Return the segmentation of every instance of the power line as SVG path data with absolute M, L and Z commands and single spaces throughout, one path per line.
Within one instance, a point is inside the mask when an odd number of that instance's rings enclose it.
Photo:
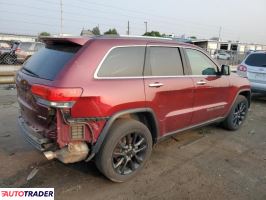
M 68 22 L 77 22 L 81 25 L 75 24 L 76 26 L 83 27 L 85 21 L 90 23 L 99 24 L 99 21 L 98 19 L 114 19 L 115 22 L 118 21 L 125 23 L 125 20 L 121 19 L 119 16 L 124 16 L 130 18 L 134 18 L 134 21 L 139 21 L 140 23 L 131 24 L 131 32 L 138 30 L 141 32 L 142 29 L 143 17 L 136 16 L 136 14 L 148 16 L 152 16 L 160 19 L 156 20 L 149 19 L 149 22 L 152 22 L 153 26 L 151 27 L 164 27 L 172 32 L 176 31 L 181 32 L 186 30 L 186 32 L 195 33 L 198 35 L 201 34 L 208 34 L 217 32 L 217 26 L 211 25 L 204 25 L 200 23 L 192 22 L 186 22 L 187 20 L 173 18 L 165 20 L 161 18 L 162 16 L 151 14 L 148 12 L 136 11 L 138 10 L 125 9 L 120 7 L 109 5 L 93 2 L 86 2 L 79 0 L 77 1 L 81 2 L 87 5 L 96 5 L 102 8 L 111 8 L 117 10 L 116 14 L 119 15 L 116 17 L 112 16 L 111 18 L 102 16 L 108 13 L 114 13 L 109 10 L 102 12 L 98 12 L 103 10 L 102 9 L 90 8 L 83 6 L 75 5 L 67 3 L 69 2 L 64 2 L 64 15 L 72 15 L 79 19 L 78 20 L 72 18 L 64 17 L 64 27 L 67 27 Z M 59 9 L 53 9 L 50 5 L 44 6 L 48 4 L 54 3 L 59 8 L 59 2 L 55 2 L 46 0 L 40 1 L 42 3 L 42 7 L 30 6 L 23 4 L 19 4 L 7 2 L 1 2 L 1 4 L 6 5 L 17 7 L 22 6 L 28 8 L 44 11 L 43 7 L 45 7 L 45 11 L 51 12 L 58 13 Z M 90 11 L 96 11 L 97 15 L 92 16 L 98 20 L 94 21 L 91 20 L 87 21 L 84 16 L 89 18 L 88 13 L 84 14 L 81 12 L 72 12 L 65 9 L 69 7 L 67 6 L 79 8 L 83 10 Z M 223 27 L 223 35 L 231 36 L 235 37 L 236 33 L 228 31 L 228 29 Z M 123 27 L 116 24 L 112 25 L 104 23 L 100 23 L 102 25 L 106 26 Z M 134 14 L 134 16 L 122 13 L 126 11 Z M 47 24 L 43 23 L 37 23 L 33 22 L 35 24 L 47 26 Z M 25 17 L 30 16 L 34 16 L 31 14 L 24 14 Z M 53 18 L 56 22 L 60 19 Z M 49 27 L 56 27 L 57 24 Z M 44 17 L 49 19 L 49 15 Z M 63 18 L 61 21 L 63 27 Z M 32 22 L 26 22 L 28 23 L 32 23 Z M 175 22 L 171 21 L 176 20 Z M 63 16 L 63 14 L 60 15 Z M 60 31 L 63 32 L 63 30 Z
M 174 23 L 172 23 L 166 20 L 161 20 L 160 18 L 160 20 L 156 20 L 156 24 L 160 23 L 161 22 L 161 25 L 165 27 L 166 27 L 166 24 L 168 24 L 172 26 L 185 24 L 186 25 L 187 23 L 181 21 L 177 21 Z M 86 11 L 91 10 L 97 11 L 98 14 L 100 10 L 96 9 L 87 8 L 75 5 L 71 5 L 71 7 L 82 8 L 80 9 L 85 9 Z M 78 14 L 74 12 L 64 11 L 66 14 L 76 15 L 74 16 L 80 16 L 81 13 L 78 13 Z M 208 30 L 206 29 L 210 30 L 210 28 L 203 27 L 197 24 L 192 25 L 195 26 L 199 26 L 201 30 Z M 38 7 L 32 7 L 30 8 L 36 9 L 43 10 L 42 8 Z M 134 20 L 138 19 L 142 21 L 143 19 L 144 18 L 134 17 Z M 124 15 L 122 16 L 129 17 L 128 15 Z M 28 7 L 29 6 L 23 5 L 22 6 Z M 110 17 L 106 18 L 104 19 L 110 19 Z M 99 18 L 103 18 L 105 17 L 101 17 Z M 122 21 L 119 19 L 118 19 L 118 20 Z M 21 6 L 21 5 L 17 5 L 20 6 Z M 106 6 L 109 7 L 111 6 Z M 106 10 L 105 13 L 107 12 Z M 116 18 L 115 20 L 117 20 Z M 159 22 L 157 21 L 161 21 Z M 199 29 L 198 27 L 197 29 Z
M 63 4 L 62 0 L 60 0 L 60 15 L 61 13 L 60 22 L 60 35 L 64 34 L 63 33 Z

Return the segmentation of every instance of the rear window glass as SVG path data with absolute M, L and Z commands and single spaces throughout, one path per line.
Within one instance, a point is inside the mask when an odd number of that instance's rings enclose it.
M 79 50 L 80 46 L 73 46 L 57 45 L 55 46 L 48 46 L 44 48 L 42 48 L 29 59 L 23 66 L 24 71 L 27 73 L 31 72 L 29 75 L 37 76 L 44 79 L 50 80 L 54 80 L 55 78 L 58 74 L 71 59 L 78 50 Z
M 245 62 L 248 65 L 260 67 L 266 67 L 266 53 L 261 53 L 257 54 L 250 54 L 247 58 Z
M 145 51 L 145 47 L 119 47 L 112 50 L 102 64 L 98 73 L 99 78 L 100 77 L 125 77 L 142 76 L 143 72 L 144 59 Z

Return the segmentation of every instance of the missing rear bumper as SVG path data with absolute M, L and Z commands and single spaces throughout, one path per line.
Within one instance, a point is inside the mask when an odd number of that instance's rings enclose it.
M 41 151 L 45 151 L 51 148 L 54 144 L 49 139 L 44 137 L 40 134 L 31 130 L 21 116 L 19 116 L 18 119 L 18 125 L 20 132 L 25 139 L 36 148 Z

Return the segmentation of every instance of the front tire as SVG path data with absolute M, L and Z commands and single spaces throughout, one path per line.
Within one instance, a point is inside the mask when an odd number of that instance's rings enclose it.
M 151 134 L 148 128 L 142 123 L 138 121 L 130 119 L 118 119 L 112 127 L 99 152 L 96 156 L 96 166 L 106 177 L 115 182 L 124 182 L 135 176 L 143 167 L 146 163 L 150 156 L 152 151 L 152 147 L 153 143 Z
M 229 130 L 238 130 L 241 126 L 245 120 L 247 115 L 248 109 L 248 101 L 246 97 L 242 95 L 239 95 L 236 100 L 229 114 L 223 123 L 223 127 Z

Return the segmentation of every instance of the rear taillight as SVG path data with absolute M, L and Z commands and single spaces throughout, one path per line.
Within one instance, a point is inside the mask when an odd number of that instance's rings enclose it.
M 68 108 L 72 107 L 77 100 L 81 97 L 82 92 L 82 88 L 58 88 L 41 85 L 32 85 L 31 90 L 32 94 L 36 96 L 37 97 L 37 101 L 42 104 L 53 107 L 64 108 Z
M 15 48 L 17 49 L 14 51 L 19 52 L 22 50 L 20 48 Z
M 247 72 L 247 67 L 243 65 L 239 65 L 237 69 L 242 72 Z

